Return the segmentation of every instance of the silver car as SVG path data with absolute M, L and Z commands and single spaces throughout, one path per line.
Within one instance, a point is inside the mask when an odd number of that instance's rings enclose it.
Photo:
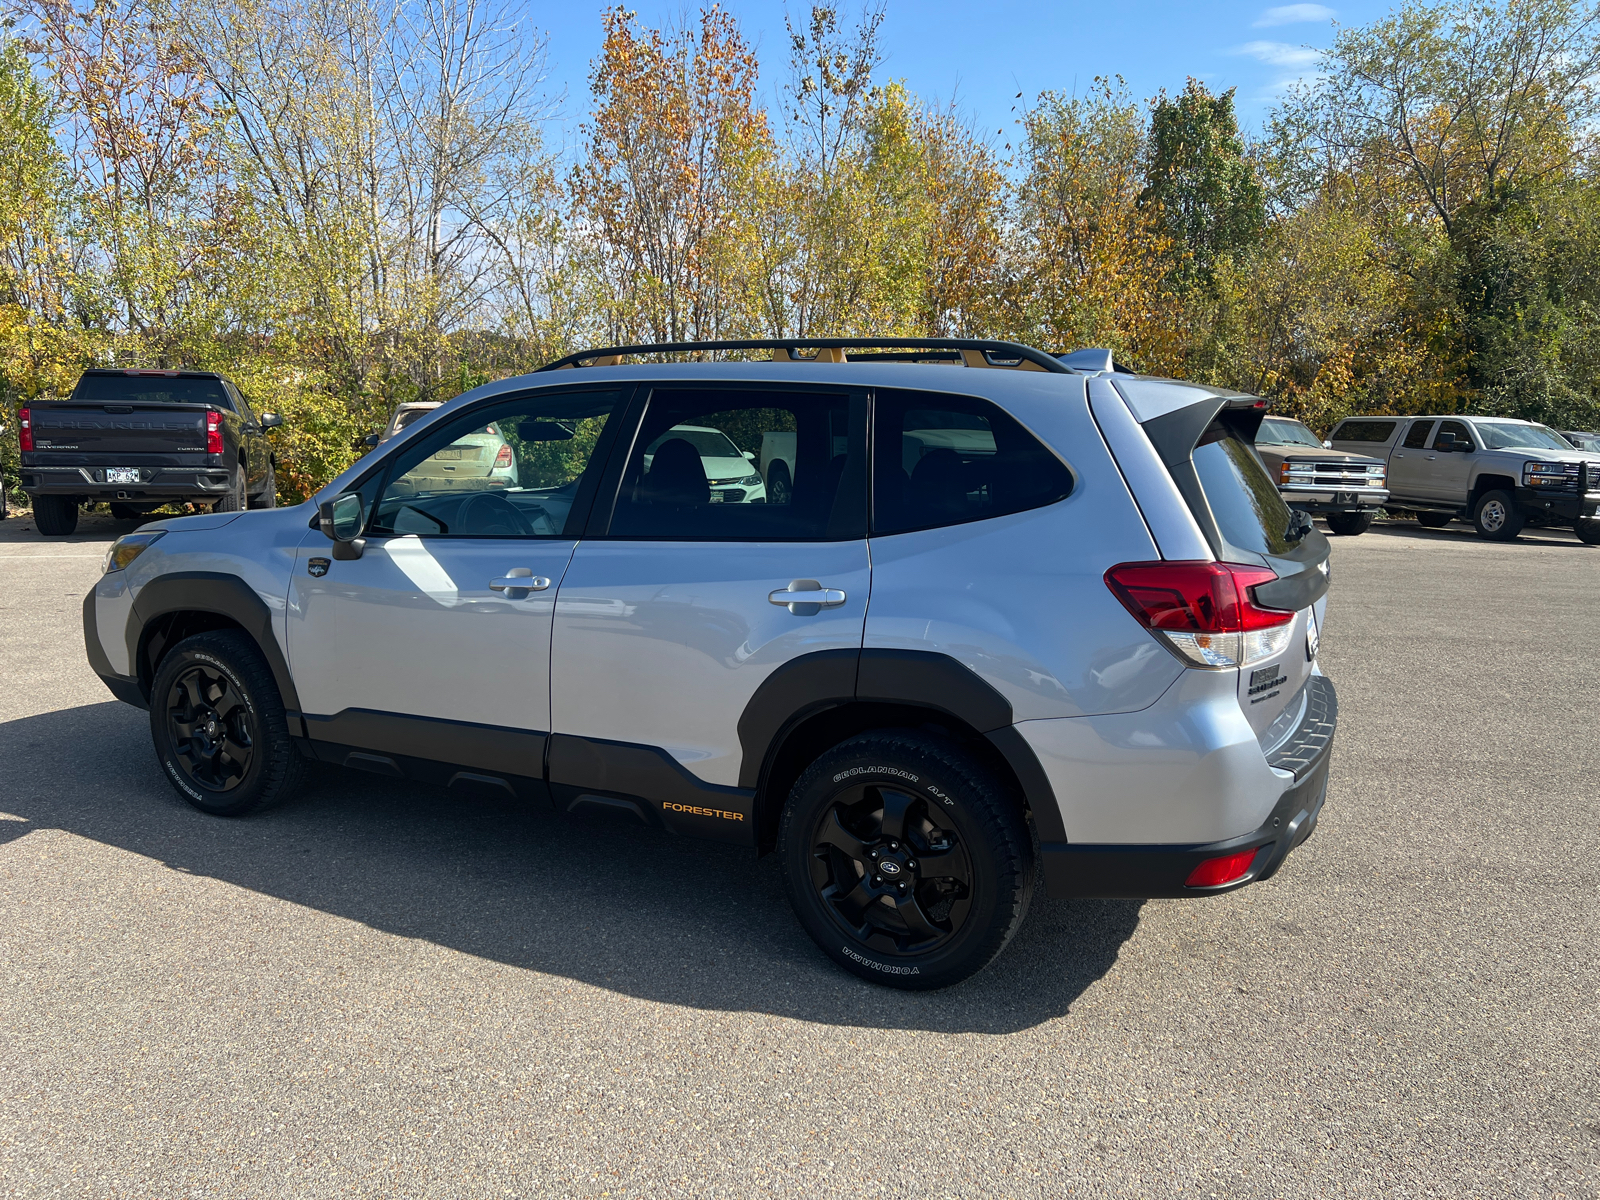
M 1289 510 L 1252 447 L 1265 404 L 1246 395 L 1118 371 L 1105 351 L 1060 358 L 999 341 L 705 343 L 701 351 L 772 352 L 770 361 L 662 362 L 652 346 L 591 351 L 465 394 L 418 421 L 297 508 L 163 520 L 117 541 L 84 607 L 88 658 L 115 696 L 148 710 L 157 761 L 179 794 L 203 812 L 238 817 L 295 791 L 306 759 L 509 797 L 574 816 L 627 821 L 775 854 L 793 909 L 824 955 L 860 978 L 900 988 L 933 989 L 965 979 L 995 958 L 1018 929 L 1036 885 L 1059 897 L 1208 897 L 1269 879 L 1316 826 L 1326 791 L 1337 699 L 1317 660 L 1328 582 L 1328 541 Z M 492 426 L 515 451 L 516 483 L 472 490 L 418 487 L 465 434 Z M 715 493 L 780 476 L 785 484 L 737 503 Z

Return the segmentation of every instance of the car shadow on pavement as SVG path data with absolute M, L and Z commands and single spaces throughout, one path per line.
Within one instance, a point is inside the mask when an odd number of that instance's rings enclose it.
M 963 985 L 933 993 L 901 993 L 859 982 L 826 961 L 798 925 L 784 897 L 776 858 L 614 823 L 582 823 L 500 799 L 461 799 L 451 792 L 318 767 L 303 797 L 242 821 L 208 817 L 181 802 L 158 771 L 143 713 L 114 701 L 0 723 L 0 809 L 23 819 L 0 821 L 0 843 L 39 829 L 59 829 L 162 862 L 172 869 L 219 880 L 370 926 L 517 967 L 552 974 L 644 999 L 716 1010 L 753 1011 L 839 1025 L 992 1033 L 1014 1032 L 1063 1015 L 1087 988 L 1110 970 L 1138 922 L 1142 901 L 1036 900 L 1016 940 L 988 970 Z

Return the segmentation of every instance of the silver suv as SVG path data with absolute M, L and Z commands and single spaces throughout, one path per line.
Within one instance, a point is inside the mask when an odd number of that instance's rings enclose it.
M 1039 875 L 1050 896 L 1189 897 L 1224 893 L 1271 876 L 1318 822 L 1337 708 L 1316 656 L 1328 577 L 1328 541 L 1286 508 L 1251 444 L 1266 406 L 1251 396 L 1117 372 L 1104 352 L 1059 359 L 1022 345 L 967 341 L 727 343 L 595 350 L 466 394 L 415 422 L 299 508 L 165 520 L 118 540 L 84 608 L 88 658 L 117 697 L 148 710 L 158 761 L 178 793 L 205 813 L 238 816 L 294 791 L 307 758 L 628 821 L 777 854 L 796 914 L 828 957 L 864 979 L 910 989 L 946 986 L 984 967 L 1015 934 Z M 440 487 L 462 435 L 492 422 L 513 451 L 516 472 Z M 784 486 L 716 485 L 687 429 L 721 431 L 745 463 L 784 473 Z M 771 353 L 759 361 L 657 361 L 663 351 Z
M 1330 434 L 1329 443 L 1334 450 L 1375 456 L 1387 463 L 1391 507 L 1414 511 L 1423 526 L 1438 529 L 1458 518 L 1472 521 L 1479 535 L 1490 540 L 1514 540 L 1526 525 L 1569 526 L 1587 544 L 1600 544 L 1600 453 L 1578 450 L 1562 434 L 1545 426 L 1512 418 L 1415 416 L 1346 418 Z

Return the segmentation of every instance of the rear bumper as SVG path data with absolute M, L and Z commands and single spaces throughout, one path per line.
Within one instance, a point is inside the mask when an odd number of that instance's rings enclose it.
M 1271 877 L 1294 849 L 1304 842 L 1316 827 L 1325 801 L 1333 738 L 1337 722 L 1337 698 L 1331 682 L 1314 675 L 1305 716 L 1293 734 L 1267 758 L 1271 766 L 1294 777 L 1260 827 L 1240 836 L 1199 844 L 1087 844 L 1043 843 L 1043 872 L 1047 893 L 1051 898 L 1082 897 L 1185 898 L 1228 892 Z M 1254 849 L 1257 853 L 1243 877 L 1222 886 L 1203 888 L 1185 886 L 1189 875 L 1202 861 Z
M 31 496 L 44 495 L 72 495 L 84 497 L 91 501 L 127 500 L 152 502 L 177 498 L 216 498 L 226 492 L 229 484 L 229 470 L 220 466 L 196 467 L 140 467 L 140 482 L 111 484 L 105 482 L 105 468 L 86 466 L 57 467 L 24 465 L 21 470 L 22 490 Z

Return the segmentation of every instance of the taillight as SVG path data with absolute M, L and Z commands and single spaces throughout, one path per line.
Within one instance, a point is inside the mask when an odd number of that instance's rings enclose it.
M 1159 636 L 1190 665 L 1212 668 L 1239 667 L 1281 654 L 1288 645 L 1295 612 L 1270 608 L 1256 602 L 1252 589 L 1277 578 L 1272 570 L 1239 564 L 1196 561 L 1163 561 L 1121 564 L 1105 572 L 1106 584 L 1136 619 Z
M 222 418 L 220 413 L 214 410 L 206 412 L 206 432 L 207 442 L 206 453 L 220 455 L 224 453 L 223 439 L 221 426 Z
M 509 444 L 502 444 L 498 452 L 493 465 L 494 469 L 509 468 L 512 463 L 512 452 Z
M 19 410 L 19 447 L 22 452 L 33 452 L 34 448 L 33 432 L 31 428 L 31 408 L 24 407 Z
M 1214 887 L 1234 882 L 1247 874 L 1257 853 L 1257 849 L 1253 848 L 1230 855 L 1203 860 L 1191 873 L 1185 882 L 1187 887 Z

